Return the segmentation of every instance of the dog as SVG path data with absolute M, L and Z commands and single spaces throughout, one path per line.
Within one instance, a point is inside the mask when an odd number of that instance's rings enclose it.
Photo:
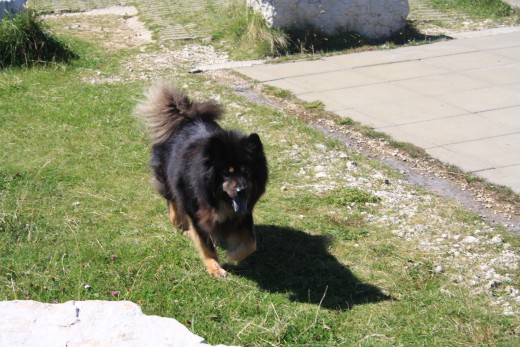
M 145 100 L 137 106 L 136 112 L 148 128 L 151 140 L 151 166 L 156 190 L 166 199 L 171 223 L 188 234 L 197 248 L 209 274 L 216 277 L 223 277 L 228 274 L 219 263 L 216 247 L 220 245 L 227 250 L 226 261 L 238 263 L 256 250 L 256 240 L 253 227 L 253 208 L 265 191 L 268 178 L 268 166 L 262 143 L 258 134 L 252 133 L 247 136 L 232 130 L 223 130 L 216 121 L 223 115 L 222 106 L 215 101 L 193 102 L 176 88 L 165 83 L 156 85 L 150 89 Z

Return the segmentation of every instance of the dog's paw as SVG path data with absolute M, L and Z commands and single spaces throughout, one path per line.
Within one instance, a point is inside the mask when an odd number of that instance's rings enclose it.
M 223 269 L 219 267 L 218 269 L 214 269 L 210 270 L 208 268 L 208 271 L 213 277 L 222 278 L 226 277 L 228 274 L 228 272 Z
M 209 274 L 214 277 L 226 277 L 228 273 L 221 267 L 219 263 L 213 260 L 210 260 L 205 262 L 206 267 Z

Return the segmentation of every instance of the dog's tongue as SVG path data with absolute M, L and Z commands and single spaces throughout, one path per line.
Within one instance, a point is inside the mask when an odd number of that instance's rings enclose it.
M 247 200 L 244 198 L 234 198 L 236 199 L 232 199 L 232 205 L 235 212 L 241 214 L 245 213 L 247 209 Z

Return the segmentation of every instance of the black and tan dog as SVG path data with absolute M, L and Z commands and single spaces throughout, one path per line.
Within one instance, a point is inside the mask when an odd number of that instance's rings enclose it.
M 253 228 L 253 208 L 265 189 L 268 177 L 267 163 L 259 136 L 255 133 L 245 136 L 235 131 L 224 130 L 215 122 L 223 114 L 221 106 L 213 101 L 195 103 L 173 87 L 163 84 L 151 88 L 145 100 L 135 110 L 149 128 L 152 145 L 151 163 L 158 192 L 167 200 L 170 219 L 174 226 L 188 232 L 199 252 L 209 274 L 219 277 L 227 274 L 218 261 L 216 245 L 222 245 L 227 251 L 227 260 L 234 262 L 240 261 L 256 250 L 256 241 Z

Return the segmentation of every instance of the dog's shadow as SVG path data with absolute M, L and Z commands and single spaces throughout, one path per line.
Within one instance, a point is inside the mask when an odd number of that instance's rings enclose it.
M 255 226 L 258 247 L 257 251 L 238 265 L 225 267 L 235 275 L 248 278 L 257 282 L 261 290 L 272 292 L 289 293 L 291 300 L 319 305 L 325 308 L 334 310 L 349 309 L 356 305 L 377 302 L 392 299 L 375 286 L 362 282 L 344 265 L 328 252 L 330 241 L 329 237 L 318 235 L 310 235 L 298 230 L 267 225 Z

